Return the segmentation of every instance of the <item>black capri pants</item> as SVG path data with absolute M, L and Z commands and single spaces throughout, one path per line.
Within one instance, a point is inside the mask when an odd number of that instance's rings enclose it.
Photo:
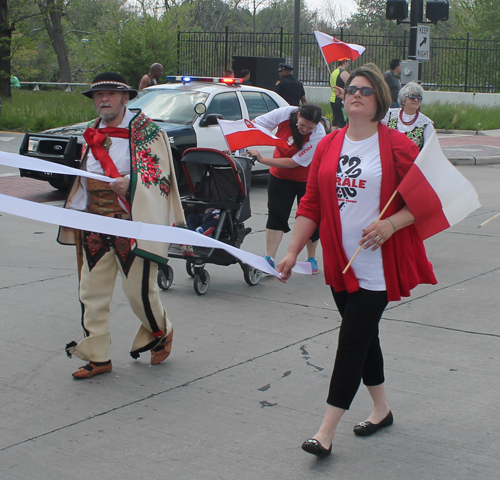
M 376 386 L 384 383 L 384 363 L 379 338 L 379 322 L 388 303 L 386 291 L 369 291 L 361 288 L 352 294 L 345 291 L 335 292 L 332 287 L 333 296 L 342 319 L 339 335 L 337 352 L 328 395 L 327 403 L 335 407 L 348 410 L 359 388 L 361 379 L 366 386 Z
M 300 182 L 281 179 L 269 174 L 268 185 L 268 217 L 266 225 L 266 229 L 281 231 L 285 233 L 290 232 L 288 221 L 296 197 L 298 206 L 300 199 L 305 195 L 307 182 Z M 310 239 L 314 242 L 319 239 L 319 229 L 316 229 Z

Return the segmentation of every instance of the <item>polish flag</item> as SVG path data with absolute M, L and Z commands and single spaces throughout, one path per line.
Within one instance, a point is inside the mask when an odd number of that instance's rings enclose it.
M 355 44 L 351 44 L 345 43 L 331 36 L 318 31 L 314 31 L 315 36 L 324 58 L 327 64 L 341 59 L 348 58 L 353 61 L 359 57 L 366 49 L 365 47 Z
M 429 139 L 397 189 L 415 218 L 415 225 L 420 236 L 424 240 L 458 223 L 481 206 L 479 202 L 477 193 L 470 183 L 448 160 L 442 151 L 435 133 Z
M 253 146 L 275 146 L 289 148 L 286 141 L 275 136 L 262 127 L 246 119 L 232 121 L 219 119 L 218 122 L 222 132 L 226 139 L 229 149 L 233 151 Z

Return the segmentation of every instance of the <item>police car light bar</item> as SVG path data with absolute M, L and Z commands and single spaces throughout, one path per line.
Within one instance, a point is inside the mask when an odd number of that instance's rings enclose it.
M 181 82 L 185 84 L 188 83 L 195 82 L 218 83 L 228 84 L 230 85 L 241 84 L 243 80 L 240 78 L 235 78 L 221 77 L 223 78 L 215 77 L 205 77 L 183 76 L 167 76 L 166 79 L 169 82 Z

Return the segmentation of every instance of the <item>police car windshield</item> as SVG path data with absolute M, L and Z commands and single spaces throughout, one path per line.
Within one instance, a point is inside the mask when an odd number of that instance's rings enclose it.
M 139 108 L 152 120 L 185 125 L 190 124 L 194 121 L 196 114 L 193 107 L 198 103 L 203 102 L 207 99 L 208 94 L 196 91 L 157 89 L 148 89 L 140 92 L 138 96 L 129 102 L 127 106 L 131 109 L 135 109 Z

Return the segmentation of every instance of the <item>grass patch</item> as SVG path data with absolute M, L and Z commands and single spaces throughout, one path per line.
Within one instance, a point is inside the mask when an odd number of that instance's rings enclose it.
M 45 91 L 13 90 L 11 99 L 2 99 L 2 107 L 0 117 L 0 130 L 28 132 L 38 132 L 52 128 L 91 120 L 96 114 L 92 101 L 79 93 L 84 90 L 70 92 L 58 91 Z
M 2 100 L 2 108 L 0 118 L 0 130 L 11 131 L 32 132 L 36 133 L 48 129 L 91 120 L 96 117 L 95 109 L 91 100 L 81 94 L 82 89 L 71 92 L 57 91 L 34 91 L 21 89 L 13 91 L 12 99 Z M 439 129 L 474 130 L 481 130 L 500 129 L 500 107 L 480 107 L 469 104 L 436 103 L 422 105 L 422 112 L 434 121 L 435 127 Z M 331 121 L 332 117 L 330 103 L 318 103 L 324 113 Z
M 422 104 L 421 112 L 433 120 L 436 129 L 462 130 L 485 130 L 500 129 L 500 107 L 481 107 L 465 103 L 455 104 L 435 102 L 430 104 Z M 323 109 L 323 113 L 331 122 L 332 114 L 330 104 L 324 103 L 317 103 Z

